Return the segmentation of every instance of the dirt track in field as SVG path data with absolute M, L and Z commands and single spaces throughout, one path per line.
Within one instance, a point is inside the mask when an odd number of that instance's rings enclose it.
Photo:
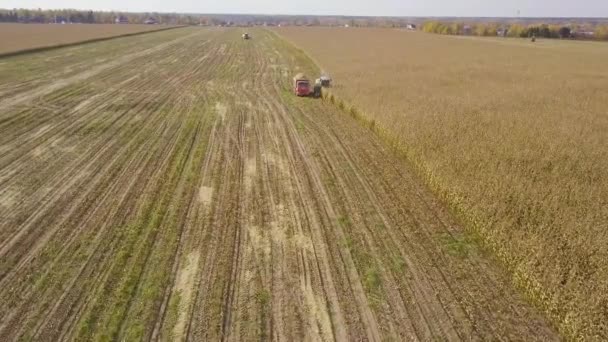
M 314 72 L 310 61 L 269 32 L 255 31 L 253 41 L 243 42 L 239 31 L 184 29 L 179 37 L 172 33 L 163 49 L 126 52 L 92 72 L 85 67 L 58 88 L 41 81 L 29 89 L 17 88 L 0 100 L 0 316 L 0 340 L 140 339 L 167 340 L 385 340 L 551 340 L 558 339 L 542 318 L 511 289 L 505 277 L 482 253 L 398 158 L 368 131 L 328 102 L 295 98 L 289 91 L 289 76 L 298 71 Z M 52 58 L 58 51 L 40 54 L 40 58 Z M 0 79 L 0 86 L 10 87 L 10 82 Z

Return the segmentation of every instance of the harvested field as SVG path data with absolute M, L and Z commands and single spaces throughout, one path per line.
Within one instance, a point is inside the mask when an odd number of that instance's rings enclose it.
M 552 40 L 540 40 L 534 45 L 529 40 L 438 36 L 397 30 L 365 29 L 281 28 L 279 32 L 303 49 L 334 75 L 337 83 L 332 92 L 338 97 L 355 107 L 366 121 L 374 123 L 378 133 L 396 145 L 417 166 L 418 172 L 435 191 L 510 269 L 513 281 L 540 305 L 565 335 L 573 339 L 608 340 L 608 117 L 606 109 L 608 98 L 608 44 Z
M 133 24 L 125 25 L 103 24 L 70 24 L 62 25 L 40 24 L 22 24 L 0 23 L 0 55 L 10 53 L 29 50 L 70 44 L 97 39 L 106 38 L 162 29 L 162 26 Z
M 292 96 L 289 79 L 297 72 L 319 73 L 309 59 L 269 31 L 253 30 L 254 41 L 242 41 L 240 30 L 186 28 L 84 46 L 72 53 L 82 58 L 62 58 L 65 49 L 6 59 L 0 65 L 0 87 L 11 90 L 0 101 L 0 340 L 212 340 L 341 340 L 506 340 L 547 341 L 559 339 L 543 318 L 512 289 L 507 277 L 414 176 L 411 168 L 370 131 L 330 102 Z M 6 72 L 20 66 L 32 86 L 18 87 L 21 80 Z M 56 66 L 39 76 L 35 69 L 47 59 Z

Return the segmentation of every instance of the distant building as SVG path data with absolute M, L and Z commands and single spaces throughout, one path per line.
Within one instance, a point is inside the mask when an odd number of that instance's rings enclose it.
M 499 28 L 497 31 L 497 36 L 502 37 L 506 37 L 508 34 L 508 29 L 504 28 Z
M 121 15 L 115 19 L 115 23 L 118 24 L 128 24 L 129 22 L 128 18 L 124 16 Z
M 152 25 L 157 24 L 157 20 L 154 18 L 149 17 L 149 18 L 144 21 L 144 24 L 148 25 Z
M 595 32 L 593 31 L 583 30 L 580 30 L 576 31 L 572 31 L 571 34 L 572 37 L 582 39 L 593 39 L 595 36 Z
M 471 35 L 473 32 L 473 28 L 469 25 L 464 25 L 463 28 L 463 34 L 466 35 Z
M 407 24 L 406 27 L 409 30 L 416 30 L 417 26 L 414 24 Z

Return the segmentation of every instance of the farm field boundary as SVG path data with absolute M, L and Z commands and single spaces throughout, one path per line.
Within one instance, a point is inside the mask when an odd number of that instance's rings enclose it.
M 87 39 L 73 42 L 29 48 L 21 49 L 19 50 L 0 53 L 0 59 L 10 57 L 33 53 L 41 52 L 63 48 L 76 46 L 99 42 L 107 41 L 120 38 L 130 37 L 142 35 L 146 34 L 176 29 L 186 27 L 184 26 L 173 26 L 169 27 L 165 27 L 157 29 L 145 31 L 126 33 L 122 34 L 96 38 Z
M 461 196 L 445 187 L 421 159 L 415 157 L 408 145 L 404 143 L 393 133 L 368 115 L 360 108 L 325 87 L 322 94 L 323 100 L 335 105 L 342 113 L 353 118 L 363 126 L 368 128 L 378 137 L 411 165 L 417 174 L 430 189 L 450 210 L 458 219 L 471 236 L 472 241 L 478 241 L 479 246 L 490 253 L 492 258 L 496 258 L 508 271 L 512 276 L 513 284 L 522 291 L 532 302 L 555 322 L 556 318 L 552 314 L 549 308 L 550 296 L 535 279 L 517 267 L 510 256 L 509 252 L 496 243 L 491 237 L 483 234 L 484 228 L 488 223 L 484 222 L 480 215 L 466 208 Z M 317 67 L 319 71 L 323 69 L 320 63 L 306 51 L 278 33 L 270 31 L 276 36 L 312 61 Z M 567 331 L 560 331 L 570 337 Z M 555 323 L 556 328 L 560 328 L 559 324 Z

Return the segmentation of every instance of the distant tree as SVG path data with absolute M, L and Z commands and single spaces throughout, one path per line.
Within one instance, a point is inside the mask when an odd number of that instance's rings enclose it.
M 451 28 L 452 30 L 452 34 L 459 35 L 463 35 L 464 33 L 464 23 L 458 22 L 454 22 L 456 23 L 452 23 Z
M 526 28 L 521 25 L 517 24 L 514 24 L 509 27 L 507 35 L 510 37 L 521 37 L 522 35 L 526 30 Z
M 487 36 L 496 36 L 499 28 L 499 25 L 496 23 L 490 23 L 488 24 L 487 25 Z
M 439 33 L 437 32 L 437 28 L 440 24 L 438 22 L 434 21 L 428 21 L 430 22 L 425 22 L 422 27 L 422 31 L 424 32 L 431 33 Z
M 603 40 L 608 40 L 608 25 L 603 25 L 596 27 L 595 33 L 595 37 L 598 39 Z
M 544 24 L 542 24 L 539 29 L 539 35 L 536 36 L 539 37 L 550 38 L 554 38 L 558 35 L 555 34 L 558 32 L 552 32 L 552 31 L 548 25 Z
M 550 26 L 546 24 L 542 24 L 539 28 L 538 34 L 536 35 L 537 37 L 550 38 L 559 38 L 559 26 Z
M 31 14 L 30 10 L 26 9 L 19 9 L 18 12 L 18 21 L 21 22 L 25 23 L 29 23 L 31 19 Z
M 70 14 L 69 18 L 69 22 L 72 23 L 81 23 L 85 22 L 84 17 L 84 16 L 82 13 L 74 12 Z
M 487 25 L 482 23 L 478 24 L 477 23 L 474 27 L 473 33 L 478 36 L 488 36 L 489 34 L 489 29 Z
M 566 26 L 562 27 L 561 27 L 558 32 L 559 32 L 559 37 L 563 39 L 566 38 L 570 38 L 571 36 L 571 29 L 568 27 L 564 27 Z
M 95 23 L 95 17 L 93 13 L 93 11 L 89 11 L 86 18 L 86 23 Z
M 526 29 L 525 33 L 527 34 L 524 36 L 529 37 L 539 37 L 540 35 L 540 28 L 537 26 L 530 26 Z
M 452 27 L 450 25 L 442 24 L 440 28 L 440 34 L 448 35 L 452 35 L 453 33 Z

